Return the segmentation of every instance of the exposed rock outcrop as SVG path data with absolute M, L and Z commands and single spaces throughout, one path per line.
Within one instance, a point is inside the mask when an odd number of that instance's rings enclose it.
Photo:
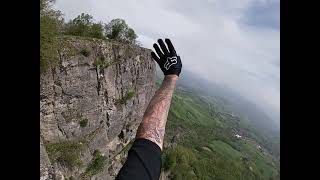
M 41 179 L 112 179 L 117 174 L 126 155 L 127 146 L 134 137 L 138 126 L 142 119 L 144 111 L 155 91 L 155 64 L 150 56 L 150 50 L 133 45 L 124 44 L 115 42 L 74 37 L 62 37 L 61 42 L 61 47 L 58 53 L 59 57 L 59 64 L 50 68 L 41 76 L 40 85 L 41 94 L 40 103 L 41 175 Z M 99 157 L 105 158 L 96 158 L 93 152 L 100 152 Z M 97 165 L 103 159 L 103 168 Z M 74 164 L 78 166 L 69 166 Z

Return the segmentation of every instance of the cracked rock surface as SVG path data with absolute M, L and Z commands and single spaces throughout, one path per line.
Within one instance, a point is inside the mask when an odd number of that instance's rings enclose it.
M 40 148 L 41 152 L 40 159 L 40 173 L 41 179 L 71 179 L 71 177 L 77 179 L 113 179 L 121 167 L 123 162 L 126 157 L 126 147 L 133 139 L 146 107 L 151 99 L 155 91 L 155 64 L 151 58 L 149 49 L 142 48 L 137 46 L 115 42 L 92 39 L 83 39 L 75 37 L 63 37 L 61 40 L 61 46 L 58 53 L 59 61 L 58 65 L 50 67 L 47 72 L 41 75 L 40 84 Z M 47 152 L 47 146 L 54 143 L 58 144 L 68 142 L 81 144 L 80 158 L 83 164 L 78 167 L 67 167 L 59 161 L 50 159 Z M 94 150 L 99 150 L 102 155 L 106 157 L 106 163 L 103 169 L 97 173 L 86 176 L 82 175 L 85 173 L 88 165 L 94 160 Z M 83 51 L 89 52 L 86 55 Z

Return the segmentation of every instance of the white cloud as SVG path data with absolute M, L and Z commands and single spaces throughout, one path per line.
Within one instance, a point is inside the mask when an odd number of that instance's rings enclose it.
M 115 18 L 123 18 L 138 33 L 140 42 L 146 47 L 151 49 L 153 43 L 159 38 L 163 38 L 167 37 L 171 38 L 178 52 L 181 56 L 183 61 L 183 68 L 190 70 L 209 80 L 225 84 L 259 105 L 268 113 L 280 113 L 280 94 L 279 90 L 280 74 L 279 66 L 280 56 L 280 36 L 279 29 L 275 29 L 266 27 L 249 25 L 244 23 L 244 20 L 250 20 L 246 12 L 255 5 L 266 6 L 271 3 L 277 3 L 277 0 L 171 0 L 56 0 L 56 7 L 61 10 L 65 15 L 67 20 L 74 17 L 82 12 L 88 13 L 94 16 L 97 20 L 107 22 Z

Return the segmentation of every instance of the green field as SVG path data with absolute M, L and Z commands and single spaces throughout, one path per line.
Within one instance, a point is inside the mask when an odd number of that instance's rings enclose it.
M 221 115 L 222 108 L 223 104 L 212 97 L 199 97 L 193 93 L 176 90 L 172 102 L 168 118 L 165 139 L 165 148 L 163 154 L 163 171 L 170 172 L 169 179 L 219 179 L 224 180 L 241 179 L 245 180 L 256 179 L 280 179 L 280 174 L 279 163 L 268 153 L 264 151 L 262 152 L 256 148 L 256 144 L 251 141 L 247 141 L 243 139 L 235 139 L 233 130 L 245 129 L 249 131 L 250 127 L 239 119 Z M 257 139 L 260 135 L 255 132 L 251 132 Z

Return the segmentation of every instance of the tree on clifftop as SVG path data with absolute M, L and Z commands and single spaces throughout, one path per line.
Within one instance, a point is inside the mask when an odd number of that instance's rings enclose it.
M 122 41 L 125 41 L 133 44 L 137 42 L 136 41 L 137 36 L 134 30 L 127 25 L 124 19 L 113 19 L 111 22 L 106 25 L 105 24 L 105 29 L 106 37 L 110 39 L 114 39 Z
M 91 15 L 83 13 L 82 13 L 79 15 L 74 19 L 69 21 L 65 26 L 64 34 L 72 35 L 77 36 L 91 37 L 100 39 L 104 39 L 103 30 L 103 26 L 101 22 L 97 23 L 95 23 L 93 22 L 93 18 Z

